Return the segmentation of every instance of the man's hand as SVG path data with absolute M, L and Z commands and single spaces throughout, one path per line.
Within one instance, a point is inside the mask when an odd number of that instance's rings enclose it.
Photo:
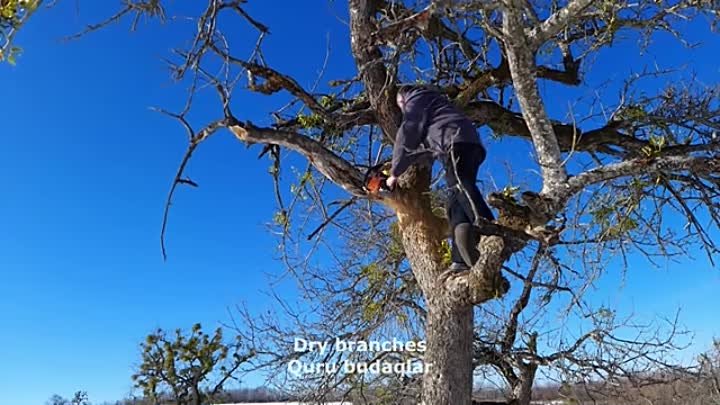
M 395 188 L 397 181 L 397 177 L 393 176 L 391 176 L 387 178 L 386 183 L 387 188 L 391 191 L 393 191 Z

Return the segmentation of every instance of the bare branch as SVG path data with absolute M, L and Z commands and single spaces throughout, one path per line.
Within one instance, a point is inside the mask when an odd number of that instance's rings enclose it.
M 720 164 L 717 156 L 694 156 L 681 153 L 679 154 L 666 154 L 652 159 L 642 158 L 636 158 L 595 168 L 572 177 L 568 181 L 569 186 L 568 193 L 572 194 L 580 191 L 590 185 L 626 176 L 648 175 L 656 173 L 679 171 L 689 171 L 697 173 L 720 173 Z M 711 151 L 720 149 L 720 145 L 707 145 L 707 150 Z
M 572 19 L 577 19 L 582 12 L 596 0 L 570 0 L 566 6 L 556 12 L 544 21 L 536 28 L 531 31 L 528 35 L 534 49 L 536 49 L 546 41 L 556 35 L 562 30 L 566 28 L 572 21 Z
M 250 123 L 235 122 L 228 127 L 240 141 L 250 143 L 273 144 L 281 146 L 304 155 L 321 173 L 344 189 L 352 195 L 361 197 L 366 195 L 363 186 L 361 173 L 346 161 L 329 150 L 318 141 L 296 133 L 268 128 L 257 127 Z

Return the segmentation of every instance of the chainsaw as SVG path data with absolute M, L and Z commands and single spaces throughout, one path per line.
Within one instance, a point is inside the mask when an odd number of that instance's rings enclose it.
M 384 162 L 371 167 L 365 172 L 364 183 L 366 191 L 371 195 L 377 195 L 382 191 L 392 192 L 387 186 L 386 181 L 390 176 L 391 162 Z

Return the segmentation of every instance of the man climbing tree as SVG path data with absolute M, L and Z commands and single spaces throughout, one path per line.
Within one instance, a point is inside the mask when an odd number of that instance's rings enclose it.
M 397 104 L 403 114 L 402 122 L 395 137 L 392 165 L 387 183 L 390 189 L 394 188 L 398 177 L 405 173 L 409 166 L 421 159 L 430 157 L 439 159 L 443 162 L 448 193 L 447 198 L 447 215 L 452 239 L 451 270 L 456 271 L 468 270 L 477 260 L 478 254 L 476 247 L 479 241 L 479 232 L 474 227 L 478 216 L 491 220 L 495 219 L 476 184 L 478 170 L 486 155 L 486 150 L 479 138 L 473 123 L 445 97 L 429 86 L 421 86 L 405 85 L 400 87 L 397 93 Z

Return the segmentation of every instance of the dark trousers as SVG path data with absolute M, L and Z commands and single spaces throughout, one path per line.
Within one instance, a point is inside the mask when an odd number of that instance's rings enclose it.
M 480 216 L 488 220 L 493 220 L 494 216 L 484 199 L 477 185 L 477 175 L 480 166 L 486 158 L 486 150 L 481 144 L 465 143 L 455 143 L 445 159 L 445 178 L 448 189 L 447 213 L 452 234 L 452 261 L 458 263 L 465 263 L 470 267 L 477 259 L 476 247 L 480 237 L 474 226 L 475 220 L 475 211 Z

